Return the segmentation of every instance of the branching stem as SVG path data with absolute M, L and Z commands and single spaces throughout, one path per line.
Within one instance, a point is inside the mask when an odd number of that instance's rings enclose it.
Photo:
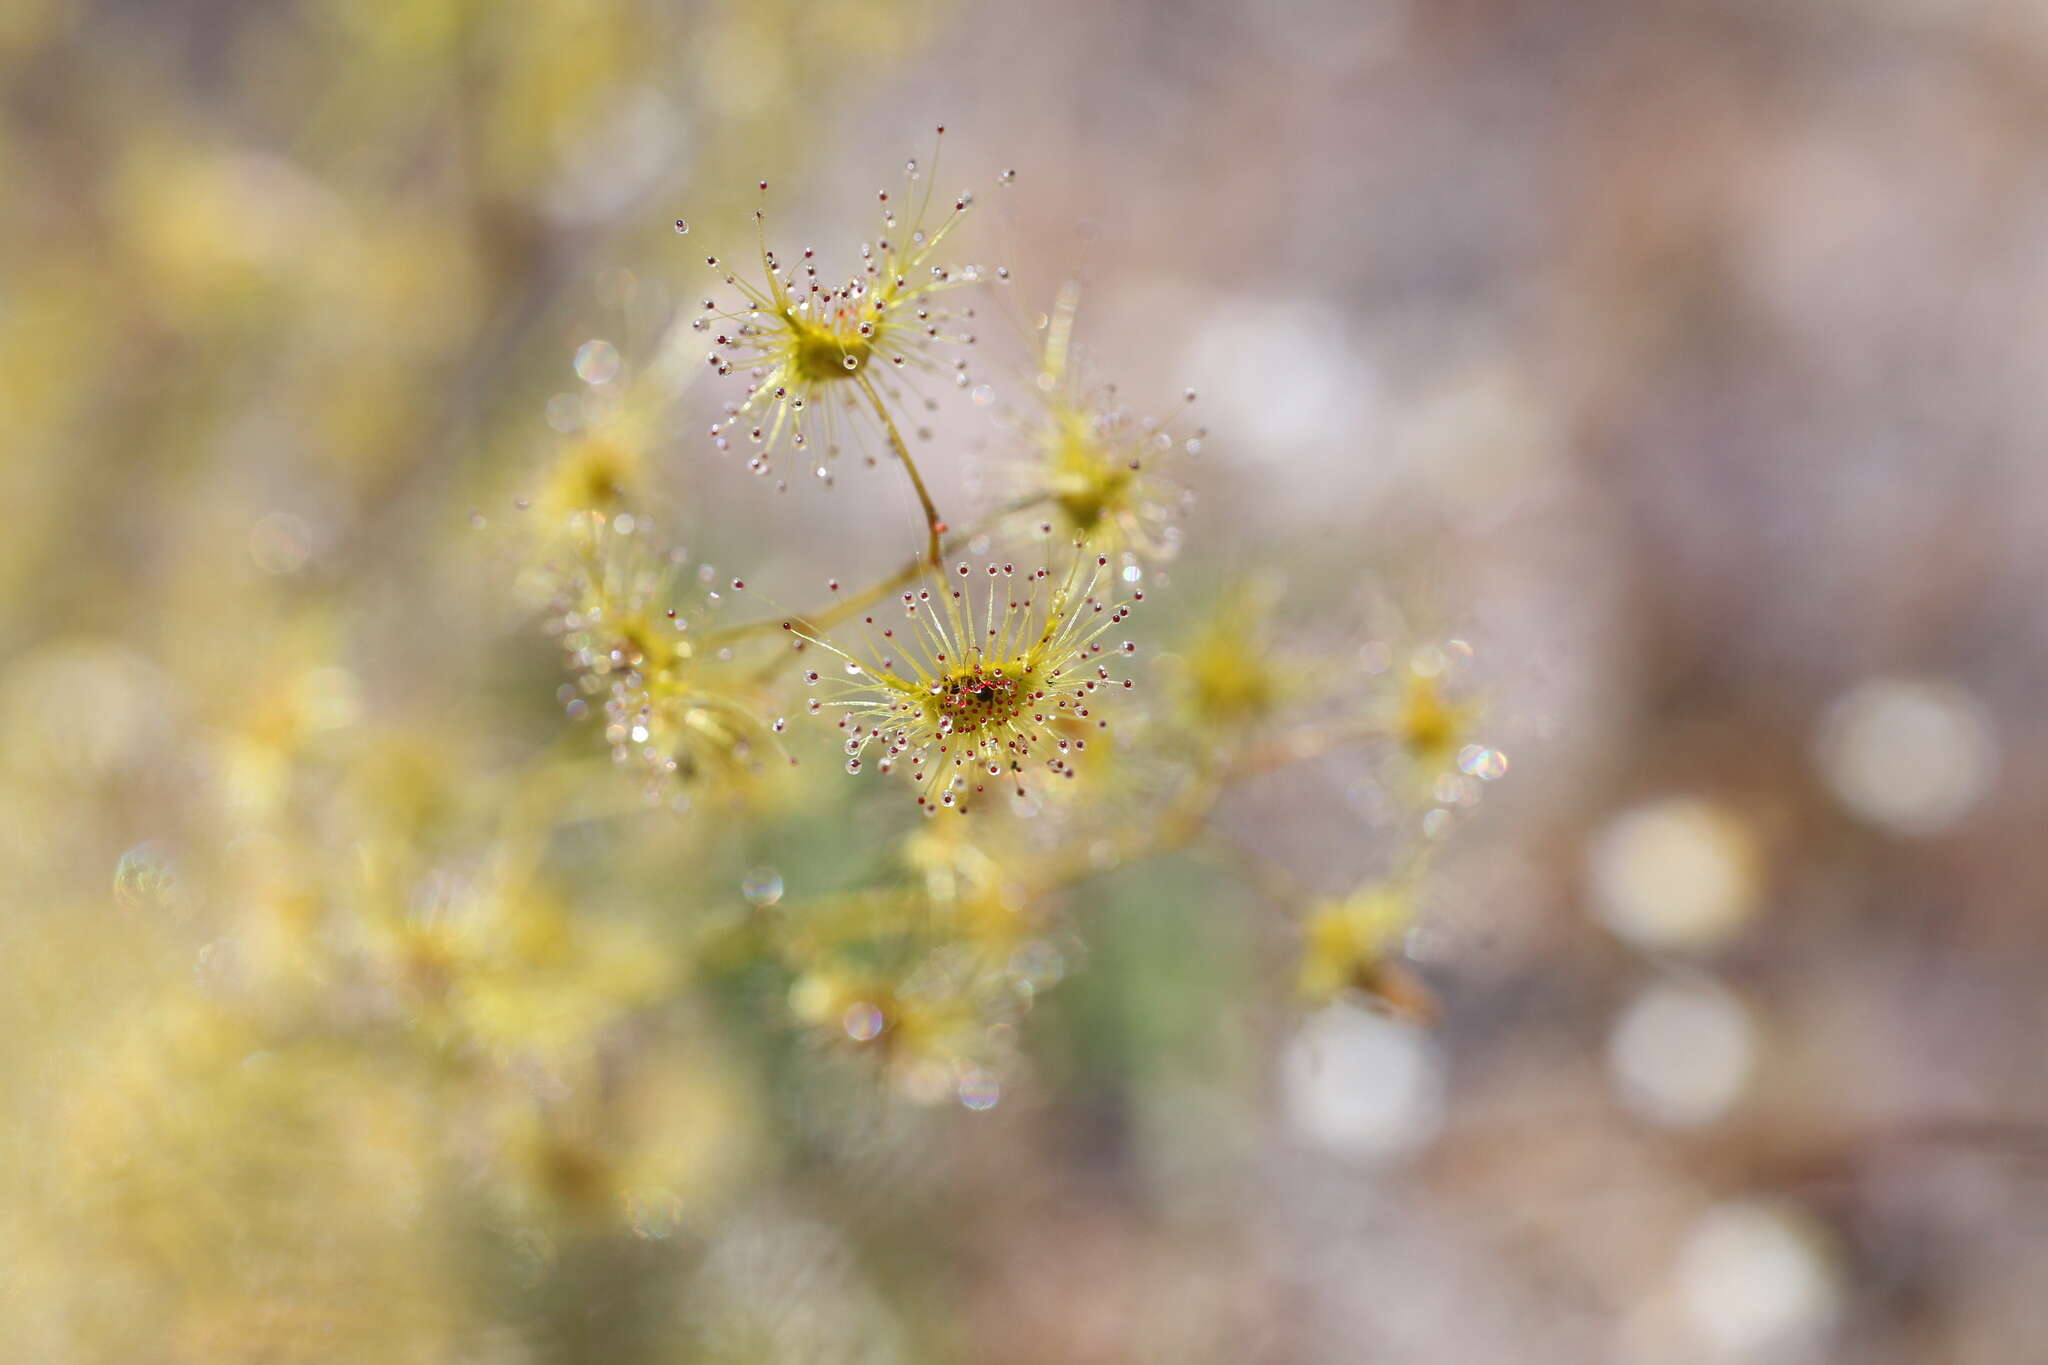
M 822 634 L 918 578 L 935 561 L 920 556 L 868 587 L 838 600 L 819 612 L 802 615 L 760 619 L 709 632 L 700 641 L 714 648 L 756 635 L 781 630 L 786 620 L 813 634 Z M 1009 503 L 988 518 L 942 542 L 937 553 L 942 557 L 949 548 L 972 540 L 1003 519 L 1032 508 L 1044 501 L 1044 497 L 1032 496 Z

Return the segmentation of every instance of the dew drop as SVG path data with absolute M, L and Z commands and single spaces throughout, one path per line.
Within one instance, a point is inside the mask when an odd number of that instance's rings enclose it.
M 583 406 L 581 395 L 564 393 L 551 396 L 544 406 L 544 416 L 549 427 L 556 432 L 567 434 L 578 430 L 583 424 Z
M 618 376 L 621 366 L 620 355 L 611 342 L 594 338 L 579 347 L 574 358 L 574 369 L 579 378 L 592 385 L 608 383 Z
M 1001 1085 L 994 1075 L 984 1068 L 970 1067 L 960 1075 L 956 1089 L 960 1103 L 969 1110 L 979 1112 L 991 1109 L 999 1102 L 1001 1095 Z
M 779 871 L 771 866 L 763 865 L 749 869 L 743 876 L 740 886 L 743 897 L 751 904 L 758 907 L 766 907 L 774 905 L 780 901 L 784 893 L 784 881 Z
M 1457 765 L 1460 770 L 1468 775 L 1489 781 L 1497 780 L 1505 775 L 1508 769 L 1508 758 L 1503 752 L 1478 745 L 1468 745 L 1458 754 Z
M 144 842 L 129 849 L 120 856 L 113 876 L 113 895 L 123 907 L 132 910 L 158 910 L 175 908 L 179 898 L 179 884 L 175 865 L 165 848 L 153 842 Z
M 885 1018 L 881 1010 L 869 1002 L 859 1001 L 849 1006 L 843 1017 L 842 1026 L 849 1037 L 858 1042 L 869 1042 L 881 1034 L 885 1025 Z

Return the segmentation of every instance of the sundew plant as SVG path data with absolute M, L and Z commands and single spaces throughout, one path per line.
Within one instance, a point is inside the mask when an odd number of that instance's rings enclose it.
M 2048 1360 L 2045 1125 L 2048 755 L 2048 386 L 2047 6 L 2007 3 L 1184 4 L 1169 0 L 0 0 L 0 1365 L 1346 1365 L 1367 1360 L 1760 1365 Z
M 573 681 L 560 689 L 568 731 L 603 746 L 628 782 L 690 842 L 728 839 L 797 790 L 844 782 L 873 842 L 871 872 L 855 881 L 794 884 L 773 866 L 750 873 L 745 940 L 775 1013 L 828 1058 L 908 1102 L 991 1109 L 1024 1069 L 1033 1008 L 1087 946 L 1088 926 L 1065 909 L 1076 886 L 1204 841 L 1211 813 L 1240 784 L 1350 748 L 1378 748 L 1392 799 L 1409 810 L 1389 831 L 1385 875 L 1333 901 L 1303 897 L 1295 907 L 1298 999 L 1311 1006 L 1347 995 L 1424 1016 L 1428 995 L 1402 961 L 1433 848 L 1507 758 L 1479 741 L 1467 642 L 1407 641 L 1399 664 L 1388 642 L 1319 629 L 1303 653 L 1280 596 L 1253 582 L 1181 619 L 1178 638 L 1151 636 L 1143 612 L 1179 571 L 1201 572 L 1201 545 L 1184 537 L 1185 473 L 1210 458 L 1189 389 L 1158 417 L 1129 408 L 1078 345 L 1079 288 L 1057 284 L 1006 374 L 969 375 L 979 327 L 1014 316 L 1030 283 L 975 258 L 975 194 L 935 192 L 936 156 L 877 194 L 878 222 L 839 275 L 829 252 L 779 246 L 766 207 L 753 208 L 748 262 L 705 255 L 715 294 L 669 330 L 666 348 L 702 347 L 711 382 L 684 401 L 720 404 L 703 443 L 682 442 L 668 460 L 738 460 L 780 494 L 808 475 L 829 497 L 772 500 L 772 529 L 751 558 L 772 562 L 774 537 L 805 538 L 804 518 L 914 499 L 916 524 L 894 563 L 844 566 L 814 603 L 755 605 L 747 575 L 689 567 L 670 534 L 689 535 L 690 508 L 662 531 L 609 444 L 576 436 L 523 509 L 551 596 L 545 626 L 568 644 Z M 972 459 L 987 470 L 979 507 L 941 509 L 925 468 Z M 973 456 L 933 435 L 949 401 L 989 427 Z M 633 379 L 608 363 L 593 411 L 633 408 Z M 1251 881 L 1271 884 L 1275 860 L 1250 847 L 1237 852 Z M 715 225 L 677 218 L 677 234 L 704 241 Z M 872 474 L 842 481 L 848 459 Z
M 779 215 L 819 208 L 801 165 L 752 163 L 810 134 L 775 96 L 740 121 L 600 21 L 613 7 L 542 4 L 511 18 L 334 10 L 343 58 L 281 30 L 220 61 L 333 75 L 334 89 L 287 146 L 238 147 L 225 129 L 269 127 L 265 112 L 127 129 L 109 166 L 79 167 L 65 135 L 0 120 L 24 188 L 0 214 L 0 237 L 41 267 L 0 287 L 11 447 L 0 480 L 35 508 L 90 504 L 95 468 L 119 468 L 122 497 L 94 526 L 113 568 L 47 573 L 42 514 L 0 544 L 27 645 L 0 663 L 0 848 L 27 911 L 6 923 L 9 1117 L 0 1234 L 0 1360 L 237 1363 L 909 1360 L 965 1357 L 950 1242 L 899 1222 L 945 1189 L 945 1155 L 1008 1140 L 1117 1054 L 1088 1022 L 1118 1000 L 1113 888 L 1201 864 L 1270 958 L 1244 957 L 1245 985 L 1291 1020 L 1336 1001 L 1418 1022 L 1432 1001 L 1407 952 L 1437 847 L 1507 760 L 1484 742 L 1468 644 L 1307 617 L 1275 577 L 1233 574 L 1190 528 L 1200 470 L 1220 457 L 1191 389 L 1119 390 L 1117 357 L 1091 352 L 1086 290 L 1012 275 L 989 211 L 1031 191 L 1014 171 L 954 189 L 940 130 L 874 194 L 864 240 L 785 241 Z M 1286 873 L 1284 856 L 1222 835 L 1226 803 L 1336 754 L 1365 755 L 1387 807 L 1370 876 Z M 611 128 L 614 79 L 720 128 L 686 192 L 573 178 L 541 152 Z M 853 32 L 890 27 L 860 5 L 734 13 L 688 37 L 736 49 L 841 8 Z M 400 66 L 469 100 L 444 128 L 414 86 L 372 98 Z M 811 96 L 842 71 L 838 55 L 781 75 Z M 99 120 L 48 89 L 53 130 Z

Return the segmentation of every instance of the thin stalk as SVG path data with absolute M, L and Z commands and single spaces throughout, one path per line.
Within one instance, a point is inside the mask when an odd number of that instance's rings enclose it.
M 858 378 L 859 385 L 879 418 L 891 446 L 903 464 L 919 499 L 927 522 L 928 536 L 927 560 L 934 570 L 940 568 L 942 555 L 941 537 L 945 528 L 945 524 L 910 453 L 878 391 L 866 374 L 862 373 Z
M 694 639 L 712 648 L 752 636 L 780 630 L 786 620 L 812 634 L 822 634 L 924 574 L 929 562 L 921 556 L 861 591 L 835 601 L 830 607 L 815 613 L 759 619 L 708 632 Z M 1036 495 L 1014 501 L 972 527 L 948 537 L 939 550 L 942 557 L 948 545 L 955 546 L 972 540 L 1008 517 L 1029 509 L 1046 500 Z

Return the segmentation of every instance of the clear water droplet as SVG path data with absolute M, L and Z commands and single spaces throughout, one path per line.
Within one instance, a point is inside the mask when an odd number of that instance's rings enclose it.
M 992 1073 L 981 1067 L 970 1067 L 961 1074 L 956 1087 L 959 1102 L 969 1110 L 979 1112 L 991 1109 L 1000 1101 L 1002 1091 L 1000 1083 Z
M 885 1025 L 886 1020 L 881 1010 L 871 1003 L 861 1001 L 850 1005 L 843 1016 L 842 1026 L 849 1037 L 858 1042 L 870 1041 L 880 1035 Z
M 176 908 L 179 901 L 179 887 L 176 867 L 167 850 L 152 842 L 143 842 L 124 852 L 118 860 L 113 879 L 113 891 L 116 899 L 123 907 L 133 910 L 160 910 Z
M 615 346 L 603 339 L 592 339 L 579 347 L 574 358 L 574 369 L 579 378 L 592 385 L 608 383 L 617 377 L 621 368 L 621 358 Z
M 740 885 L 743 896 L 754 906 L 765 907 L 778 903 L 784 894 L 784 880 L 776 868 L 764 865 L 749 869 L 743 877 Z

